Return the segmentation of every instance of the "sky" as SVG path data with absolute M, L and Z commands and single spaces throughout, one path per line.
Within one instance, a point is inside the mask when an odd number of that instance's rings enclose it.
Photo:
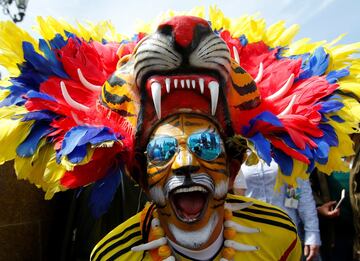
M 360 0 L 268 0 L 181 0 L 176 1 L 156 0 L 103 0 L 99 1 L 81 0 L 64 0 L 60 1 L 48 0 L 29 0 L 25 18 L 19 25 L 27 30 L 31 30 L 37 16 L 52 16 L 56 18 L 62 18 L 72 23 L 78 22 L 92 21 L 111 20 L 116 27 L 118 32 L 128 35 L 132 35 L 135 31 L 136 25 L 139 20 L 145 21 L 149 21 L 158 15 L 170 9 L 178 11 L 189 11 L 195 6 L 203 6 L 208 7 L 215 4 L 223 11 L 225 15 L 234 18 L 239 17 L 245 14 L 253 14 L 258 13 L 260 17 L 265 17 L 268 26 L 279 20 L 286 20 L 288 25 L 296 23 L 300 25 L 301 29 L 296 39 L 305 37 L 309 37 L 313 40 L 332 40 L 342 33 L 347 33 L 347 35 L 342 41 L 342 43 L 348 43 L 360 41 Z M 8 19 L 6 16 L 0 13 L 0 20 Z

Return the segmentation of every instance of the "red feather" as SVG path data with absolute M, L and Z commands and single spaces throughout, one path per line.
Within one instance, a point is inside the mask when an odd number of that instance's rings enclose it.
M 273 146 L 279 149 L 288 155 L 294 158 L 307 164 L 310 164 L 310 160 L 307 157 L 300 153 L 290 147 L 282 140 L 274 137 L 271 137 L 269 138 Z
M 67 171 L 61 179 L 61 185 L 67 188 L 75 188 L 83 186 L 96 181 L 102 178 L 106 175 L 109 168 L 113 165 L 112 163 L 116 158 L 116 154 L 118 154 L 121 147 L 119 144 L 115 144 L 111 149 L 107 148 L 100 148 L 96 149 L 90 162 L 84 165 L 79 165 L 75 166 L 73 171 Z

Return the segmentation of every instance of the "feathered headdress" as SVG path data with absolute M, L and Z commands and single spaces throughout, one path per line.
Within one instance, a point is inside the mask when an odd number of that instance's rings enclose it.
M 264 20 L 249 16 L 234 20 L 227 18 L 216 8 L 210 8 L 209 21 L 213 31 L 209 35 L 225 46 L 221 55 L 225 60 L 228 53 L 229 63 L 209 68 L 219 72 L 214 76 L 204 73 L 203 77 L 194 78 L 185 70 L 172 79 L 161 73 L 153 82 L 145 67 L 137 62 L 155 38 L 151 26 L 145 26 L 131 40 L 116 34 L 112 26 L 106 23 L 95 25 L 73 27 L 67 23 L 50 18 L 38 20 L 38 29 L 43 38 L 37 41 L 12 23 L 3 21 L 0 25 L 0 64 L 9 70 L 10 78 L 2 83 L 0 98 L 0 164 L 13 159 L 18 178 L 27 180 L 46 191 L 45 197 L 49 199 L 58 191 L 81 187 L 94 182 L 92 198 L 96 215 L 101 214 L 110 202 L 120 182 L 120 175 L 127 172 L 139 182 L 139 173 L 130 171 L 137 162 L 148 131 L 155 122 L 178 109 L 192 109 L 215 118 L 224 129 L 224 135 L 234 144 L 246 140 L 249 147 L 268 164 L 273 157 L 280 167 L 279 180 L 295 185 L 297 177 L 306 178 L 314 167 L 326 173 L 346 168 L 340 158 L 353 154 L 352 143 L 349 134 L 358 130 L 360 115 L 358 99 L 360 95 L 360 61 L 351 55 L 360 51 L 360 44 L 336 45 L 340 38 L 330 43 L 323 42 L 311 43 L 306 39 L 291 42 L 299 27 L 295 26 L 286 28 L 282 21 L 266 28 Z M 173 96 L 167 95 L 160 104 L 163 96 L 176 88 L 193 90 L 190 95 L 205 94 L 194 103 L 185 92 L 175 91 Z M 176 18 L 160 24 L 156 33 L 166 33 L 177 26 Z M 176 52 L 162 66 L 182 67 L 181 60 Z M 200 64 L 206 60 L 199 49 L 195 58 L 189 55 L 190 63 Z M 191 36 L 175 39 L 177 45 L 184 49 Z M 206 29 L 209 25 L 201 19 L 191 18 Z M 192 14 L 203 18 L 203 9 L 196 9 Z M 211 49 L 211 44 L 202 46 L 204 50 Z

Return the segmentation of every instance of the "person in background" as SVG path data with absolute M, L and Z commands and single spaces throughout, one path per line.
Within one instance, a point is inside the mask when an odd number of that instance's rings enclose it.
M 309 181 L 300 179 L 297 180 L 298 187 L 296 188 L 286 185 L 281 186 L 279 191 L 275 189 L 276 178 L 278 171 L 278 164 L 272 159 L 270 166 L 261 160 L 257 164 L 249 166 L 246 162 L 242 165 L 240 170 L 244 176 L 247 187 L 245 195 L 251 197 L 267 202 L 279 207 L 287 212 L 297 226 L 299 235 L 303 242 L 304 248 L 304 258 L 306 261 L 315 260 L 318 254 L 321 243 L 319 225 L 316 207 Z
M 244 175 L 240 169 L 234 180 L 233 187 L 233 193 L 237 195 L 240 195 L 245 196 L 247 188 L 246 180 L 245 179 Z
M 349 189 L 350 200 L 352 208 L 353 216 L 354 231 L 353 254 L 353 259 L 359 261 L 360 261 L 360 134 L 354 134 L 352 138 L 355 144 L 354 148 L 355 154 L 351 162 L 350 180 Z
M 334 172 L 329 176 L 316 170 L 311 175 L 311 181 L 314 193 L 314 197 L 318 206 L 317 210 L 319 215 L 320 226 L 322 245 L 320 250 L 322 259 L 324 261 L 334 261 L 341 260 L 346 261 L 359 260 L 357 259 L 353 259 L 353 253 L 354 223 L 352 210 L 349 195 L 349 184 L 350 172 Z M 341 191 L 345 188 L 345 197 L 341 204 L 336 209 L 337 202 L 341 197 Z

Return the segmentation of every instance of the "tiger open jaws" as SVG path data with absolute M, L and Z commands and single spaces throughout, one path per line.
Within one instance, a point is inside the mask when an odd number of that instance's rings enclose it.
M 146 82 L 146 88 L 148 92 L 148 95 L 152 97 L 156 113 L 159 119 L 161 118 L 161 97 L 164 95 L 171 95 L 172 92 L 179 91 L 193 91 L 197 92 L 207 98 L 211 101 L 211 112 L 213 116 L 216 111 L 218 101 L 219 91 L 219 84 L 218 80 L 214 77 L 207 75 L 191 74 L 186 75 L 162 76 L 157 75 L 150 77 Z
M 170 192 L 170 196 L 169 198 L 174 212 L 179 220 L 185 223 L 194 223 L 201 220 L 206 211 L 211 194 L 208 190 L 201 186 L 197 186 L 185 187 L 180 187 Z

